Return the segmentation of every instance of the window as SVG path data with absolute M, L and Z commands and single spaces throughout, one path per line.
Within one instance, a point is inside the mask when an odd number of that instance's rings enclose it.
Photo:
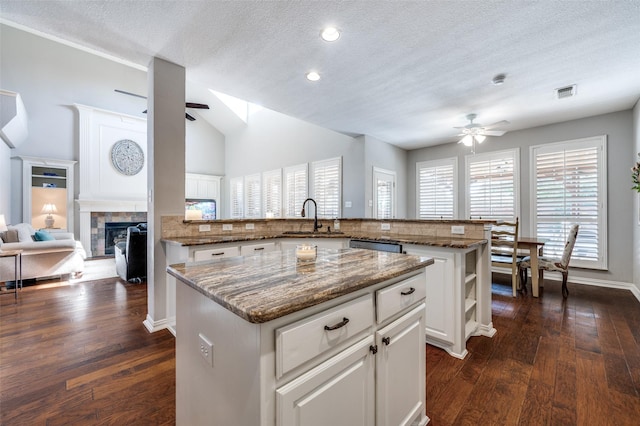
M 311 163 L 311 172 L 312 176 L 311 183 L 311 189 L 312 197 L 316 201 L 318 210 L 317 214 L 318 218 L 335 218 L 340 217 L 341 213 L 341 157 Z
M 489 219 L 514 221 L 519 215 L 519 149 L 514 149 L 483 154 L 474 154 L 466 156 L 466 188 L 467 192 L 466 217 L 473 219 Z
M 393 171 L 385 170 L 377 167 L 373 167 L 373 179 L 374 201 L 373 206 L 374 208 L 373 217 L 379 219 L 388 219 L 395 218 L 395 189 L 396 173 Z
M 419 162 L 416 165 L 416 186 L 417 190 L 416 217 L 419 219 L 457 219 L 457 158 L 450 158 L 447 159 Z
M 237 177 L 230 179 L 230 217 L 236 219 L 243 218 L 243 177 Z
M 308 196 L 308 179 L 307 164 L 305 164 L 284 168 L 284 201 L 285 217 L 301 217 L 302 204 Z
M 266 218 L 277 218 L 282 217 L 282 169 L 278 169 L 262 173 L 263 193 L 263 210 Z
M 571 224 L 577 223 L 580 227 L 571 260 L 571 266 L 599 269 L 607 269 L 606 194 L 606 135 L 589 138 L 535 146 L 531 147 L 532 179 L 531 205 L 535 214 L 532 221 L 532 230 L 538 238 L 545 239 L 544 254 L 552 257 L 561 257 Z
M 255 174 L 244 177 L 244 218 L 258 218 L 262 217 L 261 210 L 261 174 Z

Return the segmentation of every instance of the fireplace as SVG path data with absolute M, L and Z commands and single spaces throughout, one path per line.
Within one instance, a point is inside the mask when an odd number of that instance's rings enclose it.
M 110 256 L 115 254 L 115 243 L 126 240 L 127 232 L 127 228 L 130 226 L 135 226 L 140 222 L 105 222 L 104 255 Z

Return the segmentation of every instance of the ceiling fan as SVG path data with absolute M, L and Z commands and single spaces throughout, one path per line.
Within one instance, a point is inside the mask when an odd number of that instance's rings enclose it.
M 491 130 L 497 127 L 510 124 L 509 122 L 505 120 L 486 126 L 472 122 L 478 116 L 472 113 L 466 116 L 470 123 L 462 127 L 453 127 L 457 129 L 461 129 L 461 133 L 457 136 L 462 136 L 462 139 L 457 143 L 462 143 L 467 146 L 472 146 L 475 142 L 482 143 L 486 138 L 486 136 L 501 136 L 505 134 L 506 130 Z
M 188 102 L 184 103 L 186 108 L 201 109 L 210 109 L 210 107 L 206 104 Z M 114 89 L 115 92 L 145 99 L 148 97 L 117 89 Z M 191 115 L 187 112 L 185 112 L 185 118 L 190 121 L 194 121 L 197 119 Z M 143 113 L 147 113 L 147 110 L 144 110 Z

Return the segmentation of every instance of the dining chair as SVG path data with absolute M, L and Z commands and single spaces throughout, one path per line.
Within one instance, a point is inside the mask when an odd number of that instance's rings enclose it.
M 567 286 L 568 272 L 570 260 L 577 237 L 579 226 L 578 224 L 574 224 L 571 228 L 562 255 L 559 259 L 555 258 L 551 258 L 543 256 L 538 258 L 538 273 L 541 271 L 552 271 L 561 272 L 562 276 L 562 294 L 564 298 L 567 298 L 569 293 Z M 530 257 L 526 256 L 520 263 L 520 268 L 525 272 L 521 275 L 526 278 L 522 285 L 526 286 L 527 269 L 530 268 Z M 540 286 L 541 288 L 543 285 L 543 275 L 539 274 Z M 531 271 L 532 275 L 535 271 Z
M 524 257 L 518 255 L 519 220 L 516 218 L 515 222 L 500 222 L 492 226 L 491 237 L 491 265 L 498 267 L 511 267 L 513 297 L 516 296 L 517 291 L 521 289 L 519 275 L 520 268 L 520 263 Z

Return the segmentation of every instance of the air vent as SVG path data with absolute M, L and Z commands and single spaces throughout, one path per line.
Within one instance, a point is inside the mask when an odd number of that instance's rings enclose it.
M 556 95 L 557 99 L 562 99 L 570 97 L 575 96 L 576 92 L 576 85 L 570 85 L 572 86 L 568 86 L 556 89 Z

